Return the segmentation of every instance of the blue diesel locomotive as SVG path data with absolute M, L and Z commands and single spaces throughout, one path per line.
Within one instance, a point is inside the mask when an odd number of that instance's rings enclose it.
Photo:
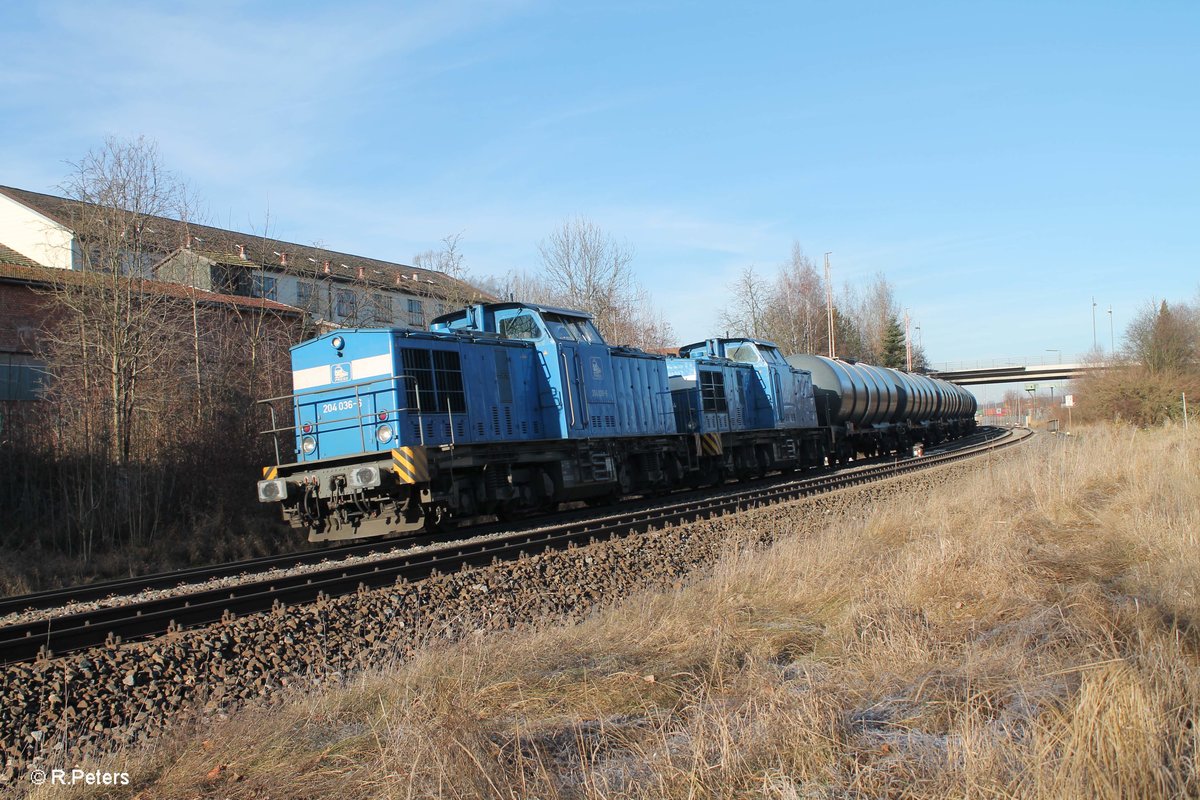
M 849 458 L 860 441 L 875 449 L 882 440 L 861 438 L 873 427 L 856 418 L 851 423 L 828 410 L 834 393 L 813 384 L 811 372 L 789 364 L 773 343 L 752 339 L 713 339 L 682 348 L 676 358 L 606 344 L 585 312 L 512 302 L 475 305 L 435 319 L 429 332 L 401 329 L 345 329 L 292 347 L 293 394 L 269 400 L 277 457 L 257 486 L 260 502 L 279 503 L 285 518 L 315 541 L 346 540 L 437 528 L 452 519 L 488 514 L 515 516 L 568 501 L 600 502 L 627 494 L 658 492 L 780 470 L 821 466 L 834 458 Z M 953 426 L 930 428 L 927 420 L 894 419 L 887 418 L 887 443 L 902 446 L 967 429 L 965 416 L 954 417 Z

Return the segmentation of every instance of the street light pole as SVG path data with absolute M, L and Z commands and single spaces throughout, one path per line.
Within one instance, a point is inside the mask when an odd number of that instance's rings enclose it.
M 912 372 L 912 354 L 911 331 L 911 322 L 909 312 L 905 309 L 905 336 L 906 358 L 906 371 Z
M 824 253 L 824 266 L 827 295 L 827 316 L 829 348 L 829 358 L 836 358 L 834 321 L 833 298 L 831 272 L 829 257 L 832 253 L 831 251 Z
M 1113 331 L 1113 311 L 1111 303 L 1108 308 L 1108 312 L 1110 323 L 1110 354 L 1115 355 L 1115 339 Z
M 1093 323 L 1093 350 L 1096 350 L 1097 346 L 1096 325 L 1096 309 L 1097 305 L 1093 295 L 1092 299 Z

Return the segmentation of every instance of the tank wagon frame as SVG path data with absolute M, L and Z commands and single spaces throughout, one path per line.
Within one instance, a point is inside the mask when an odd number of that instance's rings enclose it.
M 269 408 L 276 456 L 258 484 L 259 501 L 279 504 L 284 518 L 315 542 L 354 539 L 437 528 L 451 519 L 491 514 L 509 518 L 568 501 L 604 502 L 626 494 L 662 492 L 781 470 L 808 468 L 958 432 L 963 425 L 933 427 L 916 421 L 918 405 L 896 402 L 886 425 L 858 409 L 858 395 L 828 389 L 806 370 L 787 362 L 772 343 L 754 339 L 714 339 L 684 347 L 676 358 L 606 344 L 586 313 L 518 302 L 476 305 L 435 319 L 430 332 L 394 329 L 345 329 L 292 347 L 293 393 L 260 401 Z

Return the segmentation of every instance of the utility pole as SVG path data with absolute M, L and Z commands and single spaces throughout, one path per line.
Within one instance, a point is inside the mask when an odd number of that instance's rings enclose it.
M 912 349 L 911 342 L 910 319 L 909 313 L 906 308 L 905 313 L 905 335 L 906 357 L 906 370 L 912 373 Z
M 824 253 L 824 265 L 825 279 L 827 294 L 827 314 L 829 349 L 829 358 L 836 358 L 833 299 L 831 272 L 829 257 L 832 251 Z

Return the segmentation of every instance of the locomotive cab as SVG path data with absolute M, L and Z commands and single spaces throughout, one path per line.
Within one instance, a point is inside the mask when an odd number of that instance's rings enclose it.
M 716 338 L 682 347 L 679 352 L 685 359 L 706 356 L 727 358 L 732 361 L 750 365 L 756 373 L 770 418 L 762 422 L 761 427 L 772 428 L 792 428 L 815 427 L 817 422 L 813 407 L 813 390 L 811 376 L 807 371 L 791 367 L 773 342 L 752 338 Z

